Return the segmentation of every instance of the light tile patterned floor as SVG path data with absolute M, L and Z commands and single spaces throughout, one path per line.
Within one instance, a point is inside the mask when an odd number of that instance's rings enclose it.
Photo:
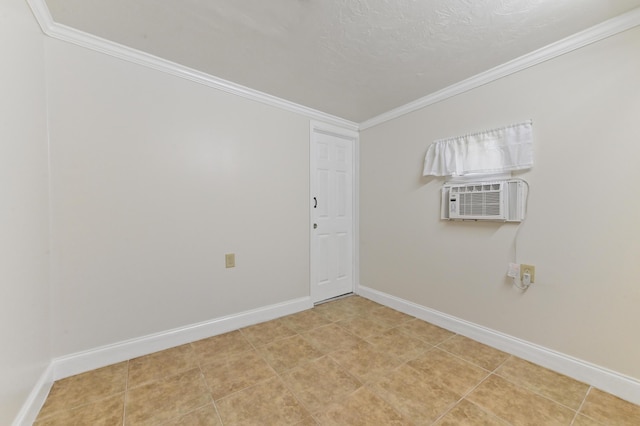
M 320 305 L 310 310 L 78 375 L 56 382 L 35 424 L 39 426 L 65 425 L 189 425 L 476 425 L 640 425 L 640 408 L 589 386 L 425 322 L 357 296 L 352 296 Z

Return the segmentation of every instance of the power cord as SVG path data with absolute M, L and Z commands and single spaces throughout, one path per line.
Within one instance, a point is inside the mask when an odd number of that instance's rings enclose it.
M 518 255 L 518 239 L 521 228 L 527 218 L 527 214 L 529 193 L 530 188 L 529 184 L 526 180 L 519 178 L 514 178 L 511 180 L 516 180 L 521 182 L 525 184 L 526 188 L 525 200 L 523 208 L 524 210 L 524 216 L 523 220 L 519 223 L 514 237 L 514 255 L 513 253 L 514 264 L 519 264 L 517 263 Z M 522 274 L 523 278 L 521 281 L 519 270 L 517 276 L 517 277 L 510 274 L 507 274 L 512 277 L 514 286 L 520 290 L 524 291 L 528 289 L 531 283 L 531 275 L 528 273 Z

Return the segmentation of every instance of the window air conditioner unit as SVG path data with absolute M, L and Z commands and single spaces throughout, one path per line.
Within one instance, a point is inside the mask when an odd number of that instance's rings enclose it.
M 444 184 L 442 191 L 441 219 L 452 220 L 474 220 L 520 222 L 524 219 L 526 192 L 526 183 L 521 180 L 514 179 L 510 180 L 455 183 L 449 182 Z

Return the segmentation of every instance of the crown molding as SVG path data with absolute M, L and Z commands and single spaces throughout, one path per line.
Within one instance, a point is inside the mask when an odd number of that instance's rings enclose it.
M 359 130 L 364 130 L 375 126 L 473 89 L 536 65 L 586 46 L 640 25 L 640 7 L 623 14 L 534 51 L 440 90 L 360 123 Z
M 65 41 L 179 77 L 232 94 L 306 116 L 311 119 L 321 121 L 354 131 L 367 129 L 468 91 L 586 46 L 640 25 L 640 7 L 544 47 L 406 104 L 374 117 L 361 123 L 357 123 L 230 82 L 196 70 L 89 34 L 54 22 L 44 0 L 27 0 L 44 33 L 50 37 Z
M 354 131 L 358 131 L 358 124 L 354 122 L 329 114 L 228 81 L 211 75 L 155 56 L 84 32 L 55 22 L 54 21 L 44 0 L 27 0 L 43 32 L 50 37 L 67 42 L 156 70 L 225 92 L 305 116 L 311 119 L 321 121 Z

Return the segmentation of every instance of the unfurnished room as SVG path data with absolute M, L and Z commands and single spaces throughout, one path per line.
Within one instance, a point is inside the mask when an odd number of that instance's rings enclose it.
M 142 425 L 227 426 L 236 425 L 556 425 L 579 426 L 640 425 L 640 0 L 109 0 L 0 0 L 0 253 L 0 425 Z

